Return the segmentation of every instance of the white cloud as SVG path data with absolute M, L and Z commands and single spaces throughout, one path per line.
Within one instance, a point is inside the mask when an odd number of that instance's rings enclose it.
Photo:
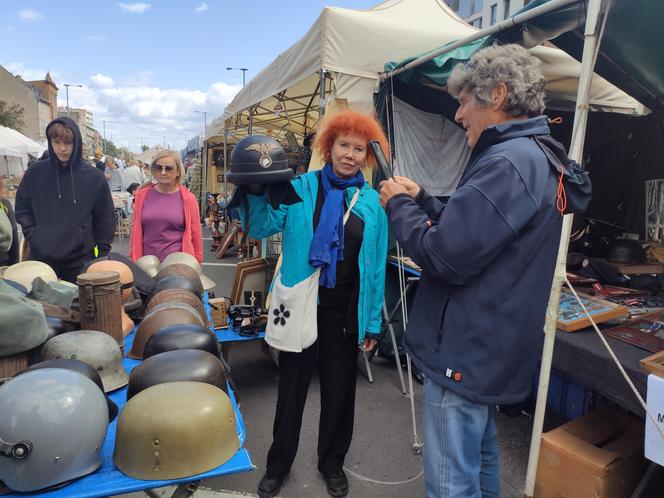
M 100 72 L 90 77 L 93 87 L 104 88 L 110 88 L 114 86 L 114 82 L 112 78 L 108 76 L 102 75 Z
M 35 68 L 27 68 L 23 63 L 17 62 L 11 62 L 13 63 L 3 64 L 3 65 L 9 72 L 21 77 L 22 78 L 27 81 L 38 80 L 42 80 L 45 76 L 48 71 L 47 69 Z M 52 71 L 51 72 L 51 76 L 56 80 L 57 73 Z
M 34 9 L 24 9 L 20 11 L 19 10 L 18 15 L 21 20 L 25 22 L 34 22 L 42 20 L 44 17 L 42 13 Z
M 107 37 L 104 35 L 90 35 L 85 38 L 89 41 L 100 41 L 105 39 Z
M 136 2 L 134 3 L 117 3 L 117 4 L 123 12 L 135 13 L 136 14 L 141 14 L 151 9 L 151 4 L 145 3 Z
M 193 10 L 194 14 L 200 14 L 208 10 L 208 5 L 204 2 L 203 2 Z

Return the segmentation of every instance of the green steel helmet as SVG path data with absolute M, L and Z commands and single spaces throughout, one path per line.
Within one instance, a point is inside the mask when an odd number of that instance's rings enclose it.
M 18 492 L 31 492 L 62 484 L 95 471 L 102 463 L 101 450 L 108 428 L 108 409 L 105 396 L 95 383 L 80 372 L 57 368 L 37 370 L 20 375 L 0 386 L 0 404 L 2 411 L 0 418 L 0 480 L 9 488 Z
M 141 257 L 136 260 L 136 264 L 148 275 L 153 278 L 157 275 L 160 263 L 159 258 L 153 255 L 146 255 Z
M 46 317 L 42 306 L 37 302 L 20 295 L 0 292 L 0 358 L 26 352 L 44 343 L 49 335 Z
M 292 169 L 288 165 L 287 156 L 283 148 L 274 138 L 263 135 L 256 134 L 247 137 L 239 141 L 233 149 L 230 161 L 230 170 L 227 175 L 228 181 L 236 185 L 266 184 L 279 183 L 291 180 L 294 174 Z
M 125 474 L 136 479 L 151 480 L 180 479 L 211 470 L 225 463 L 238 451 L 239 445 L 232 402 L 224 391 L 210 384 L 199 382 L 170 382 L 149 387 L 130 399 L 121 412 L 118 421 L 113 460 L 118 469 Z

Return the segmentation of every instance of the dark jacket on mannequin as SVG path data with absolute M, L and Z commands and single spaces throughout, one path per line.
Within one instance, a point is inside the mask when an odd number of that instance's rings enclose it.
M 39 260 L 58 268 L 75 268 L 94 258 L 94 246 L 98 247 L 100 257 L 108 253 L 114 236 L 116 220 L 111 193 L 103 173 L 82 159 L 82 140 L 80 130 L 74 121 L 66 116 L 52 120 L 45 132 L 57 122 L 72 130 L 74 142 L 71 159 L 65 163 L 59 162 L 49 138 L 49 159 L 36 162 L 26 172 L 18 189 L 16 199 L 16 217 L 30 246 L 30 259 Z

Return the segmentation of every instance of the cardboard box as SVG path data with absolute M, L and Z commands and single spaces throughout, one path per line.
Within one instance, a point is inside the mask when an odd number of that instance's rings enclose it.
M 210 307 L 212 320 L 214 328 L 227 328 L 228 326 L 227 321 L 226 298 L 214 298 L 209 300 Z
M 599 408 L 582 417 L 571 421 L 547 433 L 543 434 L 535 490 L 535 498 L 616 498 L 629 497 L 645 470 L 646 464 L 643 455 L 644 431 L 643 421 L 608 408 Z

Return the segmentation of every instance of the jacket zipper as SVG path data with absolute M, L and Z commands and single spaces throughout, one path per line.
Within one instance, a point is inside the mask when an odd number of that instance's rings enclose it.
M 437 331 L 436 352 L 439 352 L 441 348 L 443 336 L 443 327 L 447 309 L 450 301 L 450 296 L 448 296 L 445 302 L 438 327 Z

